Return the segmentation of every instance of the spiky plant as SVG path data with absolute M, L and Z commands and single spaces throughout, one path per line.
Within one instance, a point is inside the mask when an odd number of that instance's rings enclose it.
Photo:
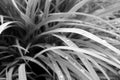
M 1 21 L 0 30 L 0 80 L 39 80 L 44 78 L 46 80 L 115 80 L 119 79 L 120 59 L 120 29 L 119 14 L 114 12 L 119 10 L 120 6 L 119 7 L 120 0 L 113 1 L 115 0 L 0 0 L 0 23 Z

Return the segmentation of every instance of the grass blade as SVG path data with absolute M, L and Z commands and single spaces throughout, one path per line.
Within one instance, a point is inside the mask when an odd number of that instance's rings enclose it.
M 4 16 L 2 15 L 0 15 L 0 21 L 2 25 L 4 22 Z
M 63 61 L 57 61 L 60 65 L 67 78 L 68 80 L 72 80 L 72 79 L 69 72 L 67 68 L 64 64 L 64 63 L 61 62 Z
M 116 68 L 120 68 L 120 65 L 102 56 L 95 54 L 94 53 L 81 48 L 77 48 L 65 46 L 57 46 L 55 47 L 51 47 L 44 50 L 36 54 L 34 57 L 35 58 L 39 56 L 45 52 L 52 50 L 56 49 L 54 50 L 59 49 L 72 50 L 76 52 L 81 52 L 79 53 L 83 52 L 81 53 L 87 54 L 94 57 L 106 62 L 112 65 L 118 67 Z
M 9 68 L 11 69 L 7 72 L 6 79 L 7 80 L 12 80 L 12 75 L 14 68 L 13 66 L 12 68 Z
M 50 74 L 50 73 L 46 67 L 41 63 L 37 60 L 31 57 L 25 56 L 24 55 L 23 59 L 30 61 L 36 64 L 41 67 L 47 72 Z
M 16 0 L 12 0 L 12 2 L 16 9 L 17 9 L 21 16 L 21 19 L 22 17 L 24 21 L 28 24 L 34 25 L 34 24 L 31 19 L 20 10 L 17 5 L 15 1 Z
M 112 15 L 112 13 L 119 10 L 120 8 L 120 4 L 119 6 L 120 2 L 118 2 L 114 4 L 109 6 L 110 7 L 104 8 L 102 9 L 97 11 L 94 13 L 92 14 L 100 17 L 104 17 L 107 16 Z
M 104 70 L 95 60 L 90 57 L 86 55 L 87 59 L 89 59 L 92 63 L 96 65 L 99 70 L 103 73 L 108 80 L 110 80 L 109 76 L 108 76 Z
M 94 80 L 100 80 L 100 79 L 97 74 L 95 70 L 92 65 L 84 55 L 79 55 L 79 57 L 87 69 Z
M 45 32 L 42 34 L 41 35 L 49 34 L 61 32 L 68 33 L 75 33 L 81 35 L 82 35 L 93 40 L 106 47 L 113 51 L 119 56 L 120 54 L 120 50 L 116 48 L 110 44 L 106 41 L 91 33 L 81 29 L 75 28 L 61 28 L 53 30 L 46 32 Z
M 72 41 L 64 36 L 61 36 L 53 34 L 53 36 L 54 36 L 60 39 L 68 45 L 68 46 L 73 47 L 77 47 L 78 49 L 78 46 Z
M 21 64 L 18 69 L 18 80 L 27 80 L 26 72 L 25 68 L 25 64 Z
M 12 20 L 11 22 L 7 22 L 0 25 L 0 34 L 6 29 L 9 27 L 11 27 L 7 25 L 14 23 Z
M 78 3 L 69 10 L 68 12 L 75 12 L 79 9 L 89 1 L 91 0 L 81 0 L 83 1 L 79 1 L 79 3 Z
M 55 70 L 53 71 L 55 71 L 57 75 L 59 80 L 65 80 L 64 74 L 62 72 L 60 68 L 56 62 L 52 57 L 52 56 L 48 54 L 48 55 L 50 58 L 52 62 L 53 66 Z
M 104 67 L 116 75 L 118 75 L 117 71 L 115 69 L 104 62 L 99 60 L 96 60 L 96 62 Z
M 51 3 L 52 0 L 46 0 L 45 5 L 44 14 L 44 18 L 47 18 L 49 14 L 49 11 Z

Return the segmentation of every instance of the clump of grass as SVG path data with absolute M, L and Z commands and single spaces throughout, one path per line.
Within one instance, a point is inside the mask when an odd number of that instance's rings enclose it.
M 120 44 L 119 17 L 115 15 L 119 12 L 119 5 L 120 1 L 118 0 L 115 1 L 113 0 L 59 0 L 1 0 L 0 11 L 0 51 L 0 80 L 36 80 L 40 79 L 51 80 L 119 80 L 120 58 Z

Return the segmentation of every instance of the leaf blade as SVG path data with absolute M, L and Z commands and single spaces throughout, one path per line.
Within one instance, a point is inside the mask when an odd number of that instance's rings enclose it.
M 27 80 L 26 72 L 25 68 L 25 64 L 21 64 L 18 69 L 18 80 Z

